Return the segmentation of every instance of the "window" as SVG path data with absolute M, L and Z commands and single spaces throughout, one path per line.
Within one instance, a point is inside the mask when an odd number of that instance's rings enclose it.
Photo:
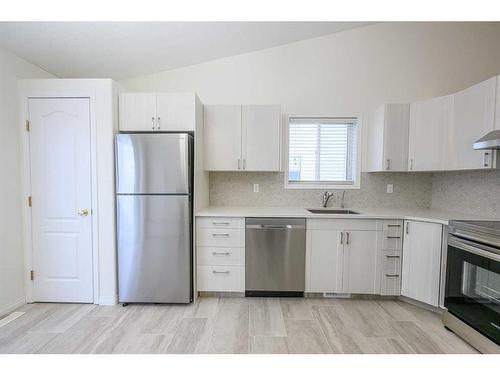
M 342 189 L 349 188 L 359 188 L 359 178 L 357 144 L 358 140 L 358 123 L 357 118 L 309 117 L 290 117 L 288 127 L 288 169 L 285 184 L 287 188 L 333 188 L 337 186 Z

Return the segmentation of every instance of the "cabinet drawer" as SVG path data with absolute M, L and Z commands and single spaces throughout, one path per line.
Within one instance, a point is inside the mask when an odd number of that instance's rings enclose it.
M 400 295 L 400 289 L 401 283 L 400 276 L 388 276 L 387 276 L 385 272 L 382 276 L 381 281 L 381 287 L 380 294 L 383 295 L 387 295 L 396 296 Z M 392 274 L 386 273 L 390 275 Z
M 384 250 L 401 251 L 402 247 L 402 236 L 400 235 L 395 235 L 389 234 L 386 232 L 383 233 L 382 249 Z
M 383 225 L 383 230 L 392 233 L 402 233 L 403 226 L 403 222 L 400 220 L 384 220 Z
M 236 229 L 245 227 L 245 222 L 244 218 L 222 217 L 202 217 L 197 219 L 197 227 L 201 229 L 202 228 L 227 228 Z
M 213 265 L 244 265 L 244 248 L 240 248 L 224 247 L 220 248 L 216 247 L 202 247 L 198 246 L 197 249 L 197 264 L 206 266 Z
M 244 247 L 244 229 L 200 229 L 197 233 L 197 246 L 220 247 Z
M 383 277 L 387 274 L 394 275 L 401 275 L 401 253 L 396 251 L 384 251 L 382 254 L 382 267 Z
M 369 219 L 307 219 L 307 229 L 314 230 L 377 230 L 381 230 L 380 221 Z
M 197 285 L 199 291 L 220 292 L 244 292 L 244 266 L 197 266 Z

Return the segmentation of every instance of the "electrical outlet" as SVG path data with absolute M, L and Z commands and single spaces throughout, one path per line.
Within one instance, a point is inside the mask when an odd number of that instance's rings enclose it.
M 254 193 L 258 193 L 259 191 L 259 184 L 253 184 L 253 191 Z
M 392 192 L 393 194 L 393 184 L 387 184 L 387 193 L 391 194 Z

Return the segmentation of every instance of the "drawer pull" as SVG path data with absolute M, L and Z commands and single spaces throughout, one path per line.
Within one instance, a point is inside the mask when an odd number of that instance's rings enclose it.
M 399 224 L 389 224 L 386 226 L 391 227 L 395 227 L 399 228 L 402 226 Z
M 385 274 L 386 277 L 399 277 L 399 275 L 397 274 Z
M 215 237 L 229 237 L 229 234 L 227 233 L 213 233 L 212 236 Z
M 387 239 L 399 239 L 402 237 L 398 236 L 387 236 Z
M 213 270 L 212 273 L 215 274 L 228 274 L 231 272 L 229 271 L 219 271 Z
M 212 252 L 213 255 L 230 255 L 230 252 Z
M 398 255 L 386 255 L 387 258 L 400 258 L 400 256 Z
M 213 225 L 228 225 L 231 223 L 227 222 L 212 222 Z

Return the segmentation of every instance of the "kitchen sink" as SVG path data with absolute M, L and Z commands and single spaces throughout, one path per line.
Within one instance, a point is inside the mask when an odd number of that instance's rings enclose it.
M 306 209 L 310 212 L 316 214 L 359 214 L 359 212 L 347 209 Z

